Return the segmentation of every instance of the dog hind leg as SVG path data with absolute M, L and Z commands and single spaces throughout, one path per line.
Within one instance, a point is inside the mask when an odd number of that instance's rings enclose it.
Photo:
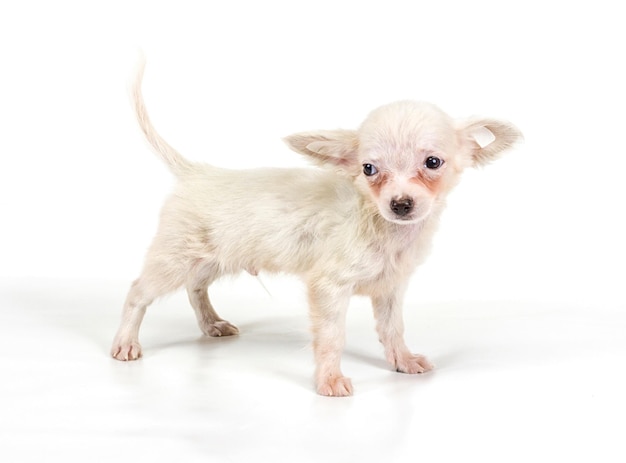
M 111 355 L 115 358 L 122 361 L 135 360 L 142 356 L 142 349 L 138 339 L 139 329 L 147 308 L 155 299 L 180 287 L 182 283 L 181 279 L 158 270 L 160 266 L 148 264 L 139 278 L 133 282 L 126 299 L 123 310 L 122 319 L 111 349 Z
M 214 264 L 206 264 L 202 266 L 196 265 L 197 270 L 190 272 L 187 282 L 187 291 L 190 303 L 195 311 L 199 327 L 205 335 L 215 337 L 235 335 L 239 333 L 238 327 L 220 318 L 211 304 L 208 294 L 208 286 L 215 280 L 219 273 Z

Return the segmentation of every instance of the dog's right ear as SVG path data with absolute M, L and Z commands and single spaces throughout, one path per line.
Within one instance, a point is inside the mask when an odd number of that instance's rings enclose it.
M 309 157 L 318 164 L 325 167 L 332 167 L 349 175 L 358 175 L 360 171 L 358 159 L 358 150 L 359 144 L 357 132 L 348 130 L 333 130 L 331 131 L 325 131 L 298 133 L 288 136 L 283 139 L 288 146 L 293 150 Z

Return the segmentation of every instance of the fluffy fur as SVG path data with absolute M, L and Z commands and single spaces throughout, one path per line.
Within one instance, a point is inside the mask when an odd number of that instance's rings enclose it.
M 175 190 L 163 206 L 159 229 L 148 252 L 141 276 L 132 284 L 124 306 L 121 323 L 110 352 L 117 360 L 135 360 L 143 355 L 137 334 L 147 306 L 156 298 L 184 286 L 203 333 L 210 336 L 236 335 L 239 329 L 216 314 L 206 288 L 221 276 L 242 272 L 287 272 L 301 276 L 308 288 L 317 392 L 329 396 L 348 396 L 354 391 L 350 379 L 341 374 L 340 359 L 344 344 L 345 316 L 350 297 L 357 294 L 371 297 L 378 334 L 389 362 L 397 371 L 411 374 L 428 372 L 433 366 L 424 356 L 411 353 L 403 341 L 402 299 L 411 273 L 425 257 L 447 196 L 466 167 L 483 165 L 514 144 L 522 135 L 512 124 L 491 119 L 454 120 L 431 104 L 401 101 L 374 110 L 358 129 L 299 133 L 284 139 L 293 150 L 309 157 L 323 168 L 230 170 L 187 161 L 158 135 L 150 122 L 141 96 L 142 62 L 132 90 L 132 99 L 139 124 L 148 141 L 178 179 Z M 486 147 L 478 143 L 480 133 L 493 135 Z

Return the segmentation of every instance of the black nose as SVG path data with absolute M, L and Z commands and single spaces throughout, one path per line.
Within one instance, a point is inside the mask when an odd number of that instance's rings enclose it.
M 397 200 L 393 199 L 390 203 L 390 208 L 396 215 L 401 216 L 405 216 L 410 213 L 413 208 L 414 204 L 412 198 L 401 198 Z

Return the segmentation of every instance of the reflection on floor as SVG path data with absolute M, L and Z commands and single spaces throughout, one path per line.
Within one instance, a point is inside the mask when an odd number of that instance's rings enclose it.
M 217 288 L 214 297 L 221 315 L 240 327 L 240 337 L 214 339 L 201 337 L 183 293 L 164 299 L 149 309 L 140 335 L 146 357 L 136 362 L 122 363 L 108 357 L 109 344 L 117 325 L 126 285 L 108 281 L 1 280 L 0 285 L 0 330 L 2 379 L 0 383 L 0 461 L 46 461 L 308 462 L 445 462 L 478 461 L 485 462 L 626 461 L 626 450 L 622 443 L 626 430 L 626 305 L 592 307 L 574 304 L 518 302 L 471 302 L 407 303 L 406 308 L 406 343 L 435 362 L 437 370 L 421 377 L 395 373 L 385 364 L 366 300 L 355 299 L 350 311 L 343 369 L 355 384 L 355 397 L 340 399 L 316 397 L 311 382 L 313 370 L 305 302 L 298 290 L 270 296 L 257 287 L 233 292 Z

